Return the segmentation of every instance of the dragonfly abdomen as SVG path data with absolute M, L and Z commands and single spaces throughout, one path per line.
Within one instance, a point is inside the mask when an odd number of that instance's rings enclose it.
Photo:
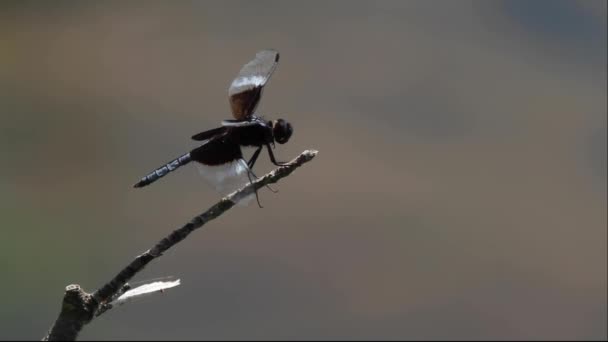
M 180 167 L 187 164 L 192 160 L 189 152 L 183 155 L 173 160 L 159 168 L 155 170 L 141 179 L 138 183 L 134 184 L 134 187 L 137 188 L 143 187 L 152 183 L 164 176 L 170 172 L 175 170 Z

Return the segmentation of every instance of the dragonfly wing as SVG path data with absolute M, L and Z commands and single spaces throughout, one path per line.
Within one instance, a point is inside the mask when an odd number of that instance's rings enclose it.
M 225 196 L 237 190 L 246 185 L 253 179 L 248 167 L 244 159 L 241 158 L 233 161 L 218 165 L 206 165 L 202 163 L 196 163 L 198 171 L 207 182 L 210 185 L 219 193 L 223 196 Z M 238 205 L 248 205 L 255 196 L 253 192 L 238 201 Z

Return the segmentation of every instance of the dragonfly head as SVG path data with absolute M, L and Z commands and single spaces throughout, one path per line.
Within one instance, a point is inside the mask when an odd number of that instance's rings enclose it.
M 286 143 L 290 138 L 293 132 L 293 128 L 292 128 L 291 124 L 282 119 L 272 121 L 272 130 L 274 139 L 277 143 L 282 144 Z

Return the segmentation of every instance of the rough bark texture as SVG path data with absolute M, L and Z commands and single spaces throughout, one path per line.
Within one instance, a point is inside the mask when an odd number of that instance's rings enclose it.
M 298 167 L 314 158 L 318 152 L 313 150 L 307 150 L 286 165 L 278 168 L 240 189 L 225 197 L 203 213 L 193 218 L 190 222 L 175 230 L 169 235 L 161 240 L 149 250 L 138 256 L 127 266 L 118 273 L 115 277 L 92 294 L 87 293 L 81 289 L 79 285 L 69 285 L 66 289 L 61 310 L 59 316 L 47 335 L 42 339 L 46 341 L 67 340 L 75 340 L 84 326 L 95 318 L 111 308 L 111 302 L 128 288 L 127 282 L 131 279 L 149 263 L 156 258 L 160 257 L 164 252 L 187 237 L 190 233 L 227 211 L 239 201 L 262 187 L 276 182 L 280 179 L 289 175 Z
M 83 291 L 79 285 L 69 285 L 66 288 L 60 313 L 55 323 L 47 335 L 43 340 L 48 341 L 62 341 L 75 340 L 82 327 L 92 320 L 96 305 L 93 302 L 91 295 Z

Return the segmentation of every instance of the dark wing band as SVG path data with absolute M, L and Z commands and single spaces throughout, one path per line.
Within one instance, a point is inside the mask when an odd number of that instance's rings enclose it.
M 218 135 L 224 134 L 227 130 L 227 128 L 223 126 L 217 128 L 202 132 L 192 136 L 192 139 L 198 141 L 202 141 L 207 140 Z
M 235 79 L 234 79 L 229 88 L 229 99 L 233 115 L 236 120 L 247 120 L 254 112 L 261 97 L 263 88 L 278 65 L 279 57 L 279 53 L 274 50 L 263 50 L 258 52 L 253 60 L 244 65 Z

